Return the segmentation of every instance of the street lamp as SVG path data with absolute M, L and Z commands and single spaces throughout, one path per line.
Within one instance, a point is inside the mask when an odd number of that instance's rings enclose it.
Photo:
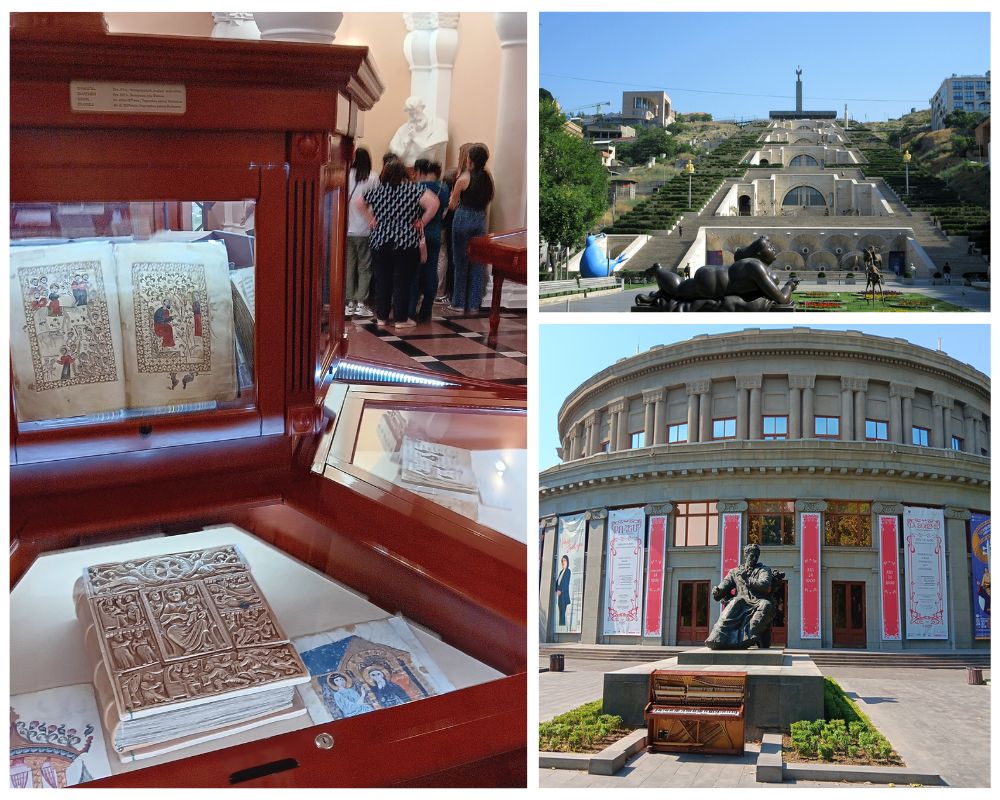
M 684 172 L 689 176 L 689 187 L 688 210 L 691 210 L 692 206 L 692 177 L 695 172 L 695 169 L 691 159 L 688 159 L 687 163 L 684 168 Z
M 910 193 L 909 182 L 908 169 L 908 165 L 912 157 L 908 150 L 905 150 L 902 157 L 904 164 L 905 168 L 906 182 L 906 194 L 908 197 Z

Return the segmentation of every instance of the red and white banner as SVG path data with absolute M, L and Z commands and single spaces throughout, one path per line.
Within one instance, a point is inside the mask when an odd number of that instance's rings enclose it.
M 801 596 L 801 639 L 821 639 L 821 543 L 820 514 L 813 512 L 803 512 L 799 514 L 801 547 L 800 552 Z
M 946 571 L 946 554 L 943 510 L 918 507 L 904 507 L 904 548 L 906 587 L 907 639 L 948 639 Z
M 901 640 L 901 631 L 898 564 L 898 520 L 896 516 L 880 515 L 878 519 L 878 537 L 880 557 L 882 640 Z
M 664 588 L 664 573 L 666 557 L 666 534 L 668 517 L 660 515 L 649 517 L 649 536 L 646 573 L 646 594 L 644 615 L 643 636 L 660 638 L 662 634 L 662 615 Z
M 642 627 L 643 553 L 645 533 L 645 517 L 644 506 L 625 509 L 610 510 L 608 517 L 608 534 L 606 540 L 606 570 L 604 635 L 640 635 Z
M 739 566 L 740 562 L 742 513 L 722 513 L 721 535 L 722 539 L 721 548 L 721 575 L 724 579 L 729 571 Z

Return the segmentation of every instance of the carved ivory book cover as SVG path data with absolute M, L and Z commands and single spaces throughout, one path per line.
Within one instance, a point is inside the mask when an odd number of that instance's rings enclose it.
M 233 333 L 233 307 L 226 250 L 220 241 L 189 244 L 169 242 L 127 243 L 81 242 L 40 247 L 20 246 L 11 248 L 11 315 L 13 376 L 19 421 L 53 419 L 132 408 L 230 400 L 237 394 Z
M 88 567 L 74 588 L 74 597 L 88 652 L 96 662 L 95 686 L 109 736 L 122 761 L 148 757 L 304 712 L 293 687 L 309 680 L 308 672 L 275 617 L 235 545 Z

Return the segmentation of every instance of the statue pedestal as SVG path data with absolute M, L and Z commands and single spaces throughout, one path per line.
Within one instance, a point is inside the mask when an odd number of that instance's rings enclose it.
M 648 699 L 650 673 L 655 669 L 665 669 L 683 672 L 747 672 L 747 697 L 745 709 L 745 729 L 747 738 L 756 738 L 762 733 L 788 728 L 793 721 L 822 719 L 824 715 L 823 698 L 823 676 L 808 655 L 785 653 L 782 649 L 731 651 L 712 651 L 702 647 L 682 652 L 674 657 L 604 674 L 603 712 L 621 716 L 628 727 L 645 728 L 644 709 Z M 712 661 L 700 659 L 720 659 Z

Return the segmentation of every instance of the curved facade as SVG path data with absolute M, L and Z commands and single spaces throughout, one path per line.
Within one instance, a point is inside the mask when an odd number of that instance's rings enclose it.
M 558 416 L 562 463 L 540 474 L 540 522 L 543 544 L 539 634 L 542 641 L 608 644 L 698 644 L 720 611 L 707 592 L 722 576 L 723 563 L 750 540 L 762 545 L 762 561 L 786 573 L 786 599 L 776 641 L 791 647 L 853 647 L 879 649 L 988 647 L 988 641 L 977 641 L 968 536 L 970 517 L 989 516 L 990 384 L 988 377 L 948 356 L 893 339 L 859 333 L 796 328 L 699 336 L 675 345 L 656 347 L 602 370 L 566 397 Z M 907 593 L 928 577 L 903 545 L 909 525 L 926 517 L 940 528 L 943 553 L 933 575 L 944 610 L 933 626 L 914 622 Z M 641 527 L 641 557 L 625 558 L 609 538 L 609 522 L 630 515 L 633 533 Z M 571 524 L 580 528 L 575 559 L 562 558 Z M 566 573 L 575 565 L 579 573 L 571 590 Z M 805 617 L 815 617 L 816 629 L 805 630 Z

